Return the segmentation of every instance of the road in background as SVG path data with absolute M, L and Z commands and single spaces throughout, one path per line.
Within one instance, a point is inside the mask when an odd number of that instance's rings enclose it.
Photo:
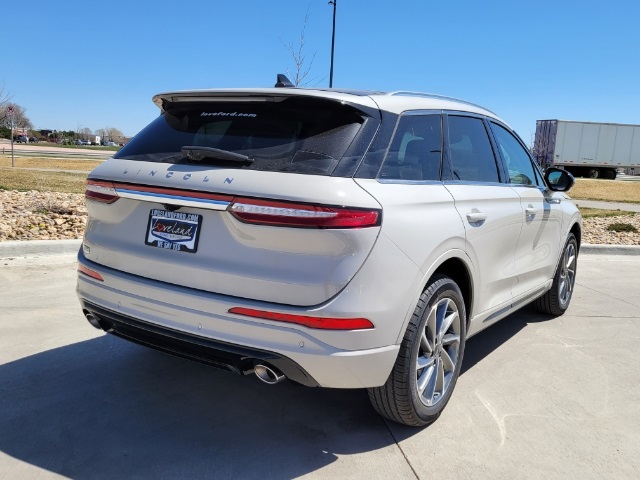
M 46 142 L 39 142 L 30 144 L 14 143 L 14 155 L 17 156 L 63 158 L 83 158 L 95 160 L 104 160 L 114 155 L 116 150 L 103 150 L 77 147 L 71 148 L 59 147 L 54 144 Z M 6 156 L 11 156 L 11 144 L 9 140 L 4 139 L 0 139 L 0 153 Z
M 274 478 L 425 479 L 602 478 L 633 479 L 640 478 L 640 289 L 640 256 L 580 255 L 576 289 L 571 307 L 563 317 L 552 319 L 525 308 L 468 341 L 461 375 L 452 398 L 438 422 L 424 429 L 413 429 L 382 420 L 371 410 L 365 391 L 312 389 L 285 382 L 272 386 L 165 355 L 97 331 L 84 320 L 76 298 L 74 254 L 3 258 L 0 264 L 0 478 L 22 479 L 75 478 Z

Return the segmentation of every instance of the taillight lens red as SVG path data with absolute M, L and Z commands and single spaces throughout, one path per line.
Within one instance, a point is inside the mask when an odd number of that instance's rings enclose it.
M 277 226 L 323 228 L 362 228 L 380 225 L 380 211 L 376 209 L 361 209 L 301 204 L 275 201 L 243 198 L 236 198 L 228 209 L 232 215 L 242 222 Z
M 227 312 L 231 313 L 256 318 L 302 325 L 311 328 L 329 330 L 351 330 L 372 329 L 374 326 L 371 321 L 365 318 L 329 318 L 287 314 L 239 307 L 233 307 Z
M 87 180 L 86 185 L 85 198 L 91 200 L 109 204 L 115 202 L 119 197 L 113 183 L 109 182 L 101 181 Z
M 88 268 L 81 264 L 78 264 L 78 272 L 100 281 L 104 281 L 103 277 L 97 272 Z

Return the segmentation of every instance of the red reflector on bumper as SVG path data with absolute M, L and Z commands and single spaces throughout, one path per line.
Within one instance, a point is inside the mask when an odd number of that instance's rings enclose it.
M 79 264 L 78 267 L 78 272 L 100 281 L 104 281 L 103 277 L 97 272 L 94 271 L 88 268 L 83 265 Z
M 331 318 L 296 315 L 265 311 L 238 307 L 233 307 L 227 312 L 231 313 L 256 318 L 302 325 L 310 328 L 328 330 L 351 330 L 370 329 L 375 327 L 370 320 L 363 318 Z

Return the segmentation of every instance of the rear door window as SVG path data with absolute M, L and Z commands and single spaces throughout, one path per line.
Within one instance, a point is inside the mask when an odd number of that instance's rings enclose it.
M 452 169 L 452 180 L 457 181 L 471 182 L 492 183 L 500 181 L 496 160 L 483 120 L 475 117 L 448 115 L 448 152 Z
M 379 179 L 417 181 L 440 180 L 442 150 L 441 145 L 442 139 L 441 118 L 440 114 L 408 114 L 401 117 L 389 149 L 379 174 Z
M 141 132 L 113 157 L 123 159 L 169 163 L 188 163 L 193 161 L 184 157 L 180 149 L 186 146 L 207 147 L 245 155 L 253 161 L 249 164 L 224 164 L 225 167 L 244 168 L 258 170 L 325 175 L 331 175 L 365 122 L 365 117 L 355 108 L 333 101 L 295 97 L 282 100 L 265 99 L 261 101 L 178 103 L 167 106 L 164 113 Z M 197 164 L 203 164 L 220 165 L 220 161 L 204 159 Z

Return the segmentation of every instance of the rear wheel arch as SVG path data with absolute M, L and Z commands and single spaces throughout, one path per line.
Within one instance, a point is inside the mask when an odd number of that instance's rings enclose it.
M 466 263 L 458 257 L 454 257 L 448 259 L 436 268 L 426 283 L 424 288 L 426 289 L 434 275 L 438 274 L 446 276 L 452 279 L 460 288 L 464 301 L 467 318 L 467 327 L 472 316 L 473 292 L 473 283 L 471 273 Z
M 576 222 L 576 224 L 575 222 L 571 228 L 570 227 L 569 233 L 573 233 L 575 237 L 577 242 L 578 250 L 580 249 L 581 243 L 581 229 L 580 224 Z
M 474 274 L 471 261 L 466 256 L 464 250 L 453 248 L 440 255 L 433 263 L 430 268 L 424 268 L 422 271 L 427 273 L 422 277 L 421 283 L 415 286 L 416 290 L 411 305 L 407 305 L 408 313 L 399 331 L 396 340 L 397 345 L 401 342 L 409 325 L 413 311 L 420 298 L 433 282 L 433 278 L 437 275 L 449 277 L 457 284 L 461 291 L 464 305 L 467 317 L 467 327 L 472 316 L 471 313 L 473 304 L 474 278 Z

